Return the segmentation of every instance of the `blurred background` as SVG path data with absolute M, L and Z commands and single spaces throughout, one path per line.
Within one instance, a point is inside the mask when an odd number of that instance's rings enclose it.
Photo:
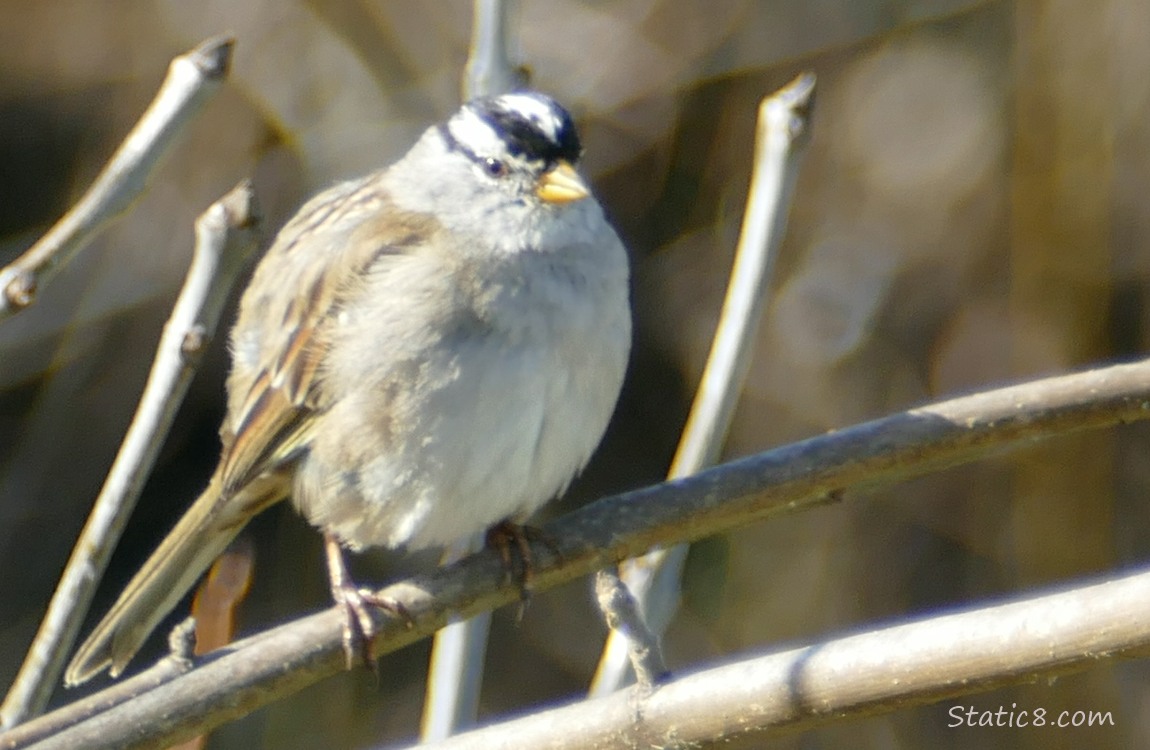
M 628 384 L 607 440 L 584 477 L 553 513 L 609 492 L 655 482 L 665 473 L 717 320 L 746 190 L 757 101 L 805 68 L 820 76 L 814 129 L 754 361 L 725 454 L 744 455 L 928 401 L 1021 379 L 1142 355 L 1150 322 L 1150 5 L 1143 0 L 582 0 L 530 0 L 511 12 L 512 47 L 538 86 L 569 104 L 583 128 L 587 171 L 633 254 L 637 333 Z M 33 308 L 0 326 L 0 686 L 13 678 L 142 388 L 158 334 L 190 258 L 193 217 L 245 175 L 254 179 L 270 235 L 313 191 L 396 159 L 425 127 L 456 108 L 471 25 L 470 1 L 367 0 L 115 1 L 0 2 L 0 265 L 30 245 L 85 188 L 154 94 L 171 57 L 222 31 L 237 36 L 232 77 L 190 129 L 137 206 L 64 271 Z M 680 670 L 1138 565 L 1150 558 L 1150 427 L 1134 425 L 1063 439 L 740 531 L 696 545 L 689 559 L 683 607 L 664 644 L 671 669 Z M 1150 743 L 1150 664 L 1133 662 L 797 735 L 779 748 L 1128 748 Z M 364 669 L 343 674 L 216 732 L 210 747 L 359 748 L 416 737 L 429 644 L 423 643 L 382 659 L 378 686 Z M 482 704 L 485 720 L 578 696 L 589 684 L 605 632 L 585 580 L 534 598 L 519 625 L 512 610 L 496 613 Z M 205 482 L 217 457 L 226 357 L 221 335 L 196 380 L 93 609 L 97 616 Z M 240 626 L 247 633 L 329 605 L 318 536 L 285 506 L 252 524 L 257 570 Z M 1081 730 L 949 729 L 947 708 L 959 704 L 991 710 L 1016 703 L 1019 709 L 1112 711 L 1116 726 Z M 434 558 L 373 554 L 356 561 L 360 579 L 381 582 L 434 563 Z

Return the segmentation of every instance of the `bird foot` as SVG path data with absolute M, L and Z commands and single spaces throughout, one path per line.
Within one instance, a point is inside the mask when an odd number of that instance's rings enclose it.
M 352 669 L 358 659 L 378 678 L 377 666 L 372 651 L 372 643 L 377 631 L 372 608 L 383 610 L 404 620 L 408 627 L 412 626 L 412 618 L 403 605 L 390 597 L 381 596 L 369 590 L 358 588 L 350 578 L 338 540 L 330 535 L 325 535 L 325 539 L 332 598 L 341 609 L 343 618 L 342 636 L 347 668 Z
M 525 601 L 529 598 L 534 572 L 534 555 L 531 548 L 531 542 L 543 543 L 555 556 L 561 556 L 555 539 L 536 527 L 517 524 L 510 521 L 504 521 L 490 528 L 486 535 L 486 545 L 500 554 L 505 570 L 506 580 L 516 582 L 519 586 L 521 600 Z

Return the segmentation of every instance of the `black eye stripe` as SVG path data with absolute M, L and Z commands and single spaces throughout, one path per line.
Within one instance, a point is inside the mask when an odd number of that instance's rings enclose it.
M 500 177 L 506 174 L 509 168 L 505 161 L 492 157 L 481 156 L 465 145 L 451 133 L 449 126 L 445 123 L 440 123 L 437 128 L 449 151 L 455 151 L 461 153 L 471 161 L 479 166 L 489 175 Z M 498 173 L 492 170 L 492 164 L 499 166 Z

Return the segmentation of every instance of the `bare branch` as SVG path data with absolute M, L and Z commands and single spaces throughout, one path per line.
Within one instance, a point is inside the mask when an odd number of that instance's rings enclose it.
M 1101 583 L 944 616 L 937 616 L 706 670 L 668 682 L 650 694 L 627 691 L 483 728 L 424 748 L 428 750 L 519 749 L 578 750 L 590 747 L 717 747 L 738 740 L 764 743 L 783 734 L 851 718 L 890 712 L 947 698 L 1090 668 L 1106 658 L 1150 644 L 1150 572 L 1138 572 Z
M 472 34 L 468 60 L 465 67 L 463 88 L 464 100 L 482 96 L 499 94 L 516 89 L 525 83 L 523 72 L 510 59 L 508 48 L 507 0 L 474 0 Z
M 758 520 L 840 499 L 846 488 L 858 485 L 872 488 L 1061 434 L 1150 418 L 1150 360 L 1040 380 L 924 406 L 701 471 L 695 475 L 600 500 L 554 522 L 545 529 L 557 546 L 534 544 L 534 587 L 541 592 L 659 545 L 691 541 Z M 340 611 L 333 608 L 249 638 L 198 660 L 199 667 L 60 732 L 52 713 L 23 727 L 21 744 L 0 734 L 0 748 L 17 747 L 42 739 L 41 750 L 164 746 L 236 718 L 344 668 Z M 401 604 L 411 616 L 411 625 L 377 613 L 376 653 L 391 652 L 430 634 L 454 616 L 466 617 L 518 600 L 518 586 L 507 580 L 500 556 L 487 549 L 455 565 L 390 586 L 379 593 Z M 1041 639 L 1045 649 L 1055 649 L 1061 666 L 1097 657 L 1098 647 L 1070 654 L 1048 637 Z M 1098 609 L 1113 614 L 1116 632 L 1133 612 L 1138 620 L 1150 621 L 1136 609 Z M 40 730 L 40 722 L 53 724 L 51 737 Z M 108 702 L 105 692 L 84 700 Z M 1089 608 L 1068 613 L 1086 618 Z
M 460 729 L 472 726 L 477 722 L 479 699 L 484 669 L 484 660 L 491 620 L 490 610 L 466 619 L 452 617 L 450 623 L 435 633 L 427 679 L 427 684 L 420 735 L 424 742 L 437 741 L 449 737 Z M 443 555 L 445 564 L 456 562 L 472 552 L 482 548 L 482 537 L 478 535 L 453 546 Z
M 133 420 L 73 552 L 34 641 L 0 711 L 3 727 L 11 727 L 42 711 L 54 689 L 97 586 L 183 398 L 210 333 L 214 331 L 229 291 L 256 242 L 256 210 L 251 186 L 245 181 L 211 206 L 196 222 L 196 245 L 185 283 L 162 335 L 151 372 Z
M 448 737 L 460 728 L 476 723 L 491 613 L 484 612 L 471 619 L 456 619 L 436 633 L 431 656 L 421 728 L 423 741 L 434 741 Z M 508 0 L 474 0 L 471 44 L 464 74 L 463 100 L 507 92 L 524 84 L 520 70 L 511 62 L 508 47 Z M 480 548 L 483 539 L 477 536 L 451 548 L 445 556 L 445 562 L 454 562 L 468 553 Z
M 609 566 L 597 572 L 595 579 L 596 600 L 612 633 L 618 633 L 627 645 L 629 661 L 641 691 L 651 691 L 657 682 L 665 676 L 667 671 L 663 660 L 659 636 L 651 631 L 639 610 L 638 605 L 627 586 L 620 579 L 617 566 Z
M 753 171 L 741 232 L 724 304 L 705 369 L 669 473 L 671 479 L 689 475 L 718 460 L 749 367 L 758 325 L 766 302 L 774 259 L 785 235 L 786 221 L 804 147 L 809 138 L 810 116 L 815 86 L 815 75 L 806 72 L 761 102 L 757 121 Z M 678 605 L 681 573 L 688 547 L 682 545 L 666 549 L 658 549 L 621 565 L 621 577 L 638 604 L 641 616 L 656 640 L 666 631 Z M 625 684 L 628 678 L 628 654 L 633 651 L 619 631 L 611 629 L 590 690 L 591 697 L 607 695 Z
M 752 347 L 771 278 L 773 263 L 785 234 L 787 219 L 802 154 L 810 133 L 810 119 L 815 89 L 815 75 L 805 72 L 761 102 L 757 121 L 754 168 L 738 246 L 718 328 L 688 421 L 672 465 L 671 478 L 683 477 L 717 461 L 751 360 Z
M 8 266 L 0 270 L 0 321 L 33 304 L 38 293 L 58 270 L 91 241 L 109 221 L 128 209 L 143 190 L 147 180 L 177 136 L 219 86 L 228 73 L 234 41 L 228 37 L 214 37 L 172 60 L 168 74 L 156 97 L 85 194 L 38 242 Z
M 0 747 L 5 750 L 28 747 L 45 738 L 49 738 L 109 709 L 168 682 L 174 677 L 189 670 L 191 663 L 177 658 L 165 657 L 144 671 L 127 679 L 121 680 L 89 699 L 74 702 L 42 716 L 32 719 L 0 734 Z M 191 639 L 193 630 L 190 621 L 185 621 L 189 626 L 179 631 Z M 187 653 L 192 652 L 189 644 Z

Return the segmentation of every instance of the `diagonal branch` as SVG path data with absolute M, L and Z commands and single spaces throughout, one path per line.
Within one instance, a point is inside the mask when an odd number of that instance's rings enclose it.
M 0 709 L 0 726 L 11 727 L 42 711 L 55 688 L 97 586 L 163 442 L 194 373 L 196 363 L 218 321 L 230 289 L 256 243 L 257 211 L 251 186 L 245 180 L 197 218 L 195 251 L 184 285 L 161 337 L 151 372 L 134 417 L 85 526 L 18 675 Z
M 1145 570 L 1065 591 L 910 622 L 814 644 L 786 652 L 752 658 L 678 678 L 647 695 L 629 690 L 501 723 L 420 748 L 428 750 L 577 750 L 614 747 L 726 747 L 735 741 L 761 746 L 781 735 L 846 719 L 891 712 L 944 699 L 1090 668 L 1105 658 L 1150 645 L 1150 573 Z M 1000 712 L 997 726 L 1032 727 L 1057 727 L 1061 717 L 1052 711 L 1038 719 L 1033 711 Z M 972 726 L 978 715 L 959 704 L 948 709 L 947 727 Z
M 668 475 L 672 479 L 692 474 L 718 460 L 750 363 L 754 343 L 771 279 L 773 264 L 782 243 L 801 158 L 810 135 L 810 120 L 815 90 L 815 76 L 808 71 L 760 102 L 756 131 L 753 172 L 737 250 L 722 311 L 705 368 Z M 625 685 L 630 670 L 659 673 L 660 665 L 653 663 L 636 667 L 632 662 L 636 653 L 658 656 L 659 640 L 671 621 L 678 604 L 681 574 L 688 550 L 686 544 L 653 551 L 620 565 L 620 577 L 636 603 L 645 626 L 632 627 L 627 635 L 615 628 L 610 629 L 590 691 L 591 698 L 608 694 Z M 646 632 L 648 643 L 628 643 Z
M 38 293 L 58 270 L 93 239 L 109 221 L 128 209 L 144 189 L 147 180 L 183 128 L 218 88 L 228 72 L 234 40 L 222 36 L 209 39 L 172 61 L 168 74 L 156 97 L 85 194 L 39 241 L 8 266 L 0 269 L 0 322 L 33 304 Z
M 869 489 L 1057 435 L 1150 418 L 1150 364 L 1149 360 L 1030 382 L 916 408 L 701 471 L 697 475 L 602 499 L 550 524 L 546 531 L 556 542 L 556 549 L 536 545 L 536 589 L 553 587 L 657 546 L 691 541 L 773 516 L 840 499 L 847 488 L 862 486 Z M 103 692 L 0 736 L 0 748 L 20 747 L 42 739 L 41 750 L 137 747 L 161 747 L 236 718 L 339 671 L 344 665 L 339 611 L 331 609 L 254 636 L 201 659 L 200 666 L 60 731 L 59 713 L 91 713 L 93 702 L 109 703 Z M 411 618 L 410 627 L 379 612 L 375 651 L 385 654 L 431 634 L 453 615 L 465 617 L 518 600 L 518 587 L 506 581 L 499 555 L 486 550 L 449 567 L 390 586 L 379 593 L 401 604 Z

